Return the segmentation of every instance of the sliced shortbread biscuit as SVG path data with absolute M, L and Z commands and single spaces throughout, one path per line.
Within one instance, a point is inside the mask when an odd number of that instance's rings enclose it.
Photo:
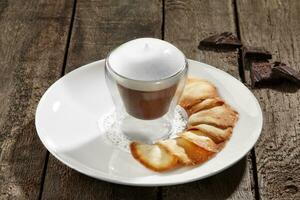
M 221 99 L 217 97 L 215 98 L 204 99 L 203 101 L 202 101 L 196 104 L 191 107 L 186 109 L 187 112 L 189 116 L 193 114 L 202 110 L 209 109 L 214 107 L 223 105 L 224 103 L 225 102 Z
M 152 170 L 157 171 L 159 172 L 168 170 L 173 168 L 177 166 L 178 162 L 178 158 L 175 156 L 171 154 L 166 150 L 160 146 L 156 144 L 150 145 L 136 142 L 132 142 L 130 145 L 130 149 L 133 156 L 133 157 L 146 167 Z
M 179 161 L 183 164 L 188 165 L 192 164 L 192 162 L 189 158 L 184 149 L 185 148 L 180 147 L 177 143 L 175 139 L 170 139 L 168 140 L 162 140 L 158 142 L 158 145 L 160 145 L 164 148 L 170 153 L 177 157 Z
M 200 147 L 186 139 L 181 137 L 175 138 L 178 145 L 185 149 L 186 154 L 188 155 L 189 159 L 191 159 L 193 164 L 198 164 L 202 163 L 206 161 L 213 155 L 214 155 L 214 152 L 212 152 Z
M 215 86 L 209 82 L 205 80 L 199 79 L 188 79 L 187 84 L 186 84 L 182 95 L 179 103 L 183 108 L 187 110 L 190 107 L 200 102 L 205 99 L 209 98 L 213 98 L 218 96 L 218 94 L 217 90 Z
M 238 119 L 238 115 L 236 111 L 234 111 L 231 107 L 226 104 L 224 104 L 221 106 L 213 107 L 213 108 L 201 111 L 198 112 L 193 114 L 189 117 L 188 124 L 189 127 L 194 126 L 200 124 L 204 124 L 213 125 L 217 127 L 222 128 L 233 127 Z
M 203 124 L 198 124 L 198 125 L 190 127 L 188 130 L 198 135 L 204 135 L 210 137 L 215 143 L 219 143 L 224 142 L 224 141 L 229 139 L 232 133 L 233 128 L 231 127 L 230 127 L 223 129 L 211 125 Z
M 204 149 L 211 152 L 217 152 L 219 151 L 218 146 L 211 138 L 207 137 L 208 136 L 194 134 L 194 133 L 190 131 L 188 131 L 181 133 L 180 136 L 181 137 L 185 139 L 190 141 L 191 142 Z

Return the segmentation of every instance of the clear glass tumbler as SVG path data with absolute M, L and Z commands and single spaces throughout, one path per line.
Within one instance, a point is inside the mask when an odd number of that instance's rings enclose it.
M 115 107 L 117 116 L 116 121 L 121 132 L 130 140 L 151 143 L 169 136 L 173 125 L 175 108 L 182 93 L 184 87 L 188 69 L 188 65 L 183 53 L 170 43 L 158 39 L 150 38 L 140 38 L 128 42 L 118 47 L 110 53 L 106 59 L 105 67 L 106 79 Z

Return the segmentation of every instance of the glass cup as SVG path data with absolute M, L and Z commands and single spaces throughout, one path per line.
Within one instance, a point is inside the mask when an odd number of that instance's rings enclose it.
M 110 53 L 106 59 L 105 66 L 106 81 L 115 105 L 116 113 L 116 123 L 123 134 L 129 139 L 135 141 L 139 141 L 147 143 L 152 143 L 160 139 L 166 138 L 170 135 L 173 125 L 175 108 L 182 93 L 187 75 L 188 67 L 185 57 L 181 51 L 171 44 L 161 40 L 152 38 L 140 38 L 126 43 L 117 48 Z

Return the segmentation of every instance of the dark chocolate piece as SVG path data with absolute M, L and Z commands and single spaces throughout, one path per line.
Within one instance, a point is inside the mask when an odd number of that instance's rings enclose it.
M 272 54 L 264 48 L 262 47 L 247 47 L 245 46 L 241 48 L 242 54 L 241 63 L 242 61 L 242 66 L 244 70 L 249 68 L 250 65 L 253 60 L 255 61 L 264 60 L 272 59 Z
M 229 48 L 238 48 L 242 46 L 242 44 L 240 40 L 232 33 L 228 32 L 222 32 L 224 33 L 214 35 L 207 38 L 201 41 L 199 47 L 202 46 L 207 46 Z
M 244 59 L 261 60 L 273 59 L 272 58 L 272 54 L 264 48 L 262 47 L 245 47 L 245 45 L 242 49 Z
M 288 66 L 284 63 L 278 62 L 274 62 L 274 64 L 272 68 L 273 73 L 285 78 L 300 85 L 300 72 L 299 72 Z
M 273 73 L 272 68 L 272 63 L 269 62 L 265 60 L 263 61 L 253 61 L 251 64 L 250 70 L 250 74 L 252 85 L 252 87 L 259 86 L 263 85 L 263 84 L 279 82 L 280 78 L 277 74 Z

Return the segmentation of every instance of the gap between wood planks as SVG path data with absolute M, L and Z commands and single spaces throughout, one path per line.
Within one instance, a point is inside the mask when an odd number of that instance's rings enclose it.
M 72 33 L 73 25 L 75 17 L 77 0 L 74 0 L 73 3 L 72 12 L 70 22 L 67 39 L 65 49 L 65 53 L 64 55 L 62 68 L 60 76 L 61 77 L 65 74 L 65 70 L 68 56 L 68 54 L 70 43 Z M 47 169 L 49 157 L 49 151 L 47 150 L 44 164 L 42 173 L 40 189 L 38 199 L 41 200 L 42 198 L 43 193 L 44 185 Z
M 161 36 L 162 40 L 164 40 L 165 32 L 165 0 L 162 0 L 162 19 L 161 32 Z
M 240 28 L 239 24 L 240 22 L 238 14 L 237 1 L 238 0 L 233 0 L 233 6 L 234 10 L 233 8 L 234 15 L 233 13 L 235 25 L 236 27 L 236 32 L 237 36 L 241 41 Z M 241 79 L 241 80 L 244 84 L 246 82 L 245 78 L 245 74 L 243 66 L 242 54 L 242 50 L 240 48 L 238 51 L 238 67 L 239 75 Z
M 254 191 L 255 199 L 258 200 L 260 199 L 260 197 L 258 185 L 258 177 L 257 172 L 256 159 L 255 148 L 253 147 L 250 152 L 250 156 L 252 167 L 252 173 L 254 184 Z M 234 10 L 233 8 L 234 13 L 236 30 L 237 37 L 241 40 L 240 29 L 240 22 L 239 18 L 238 9 L 237 0 L 233 0 L 233 4 Z M 239 75 L 241 79 L 241 80 L 244 84 L 246 82 L 245 75 L 245 69 L 243 66 L 242 54 L 242 50 L 240 48 L 238 51 L 238 65 Z

